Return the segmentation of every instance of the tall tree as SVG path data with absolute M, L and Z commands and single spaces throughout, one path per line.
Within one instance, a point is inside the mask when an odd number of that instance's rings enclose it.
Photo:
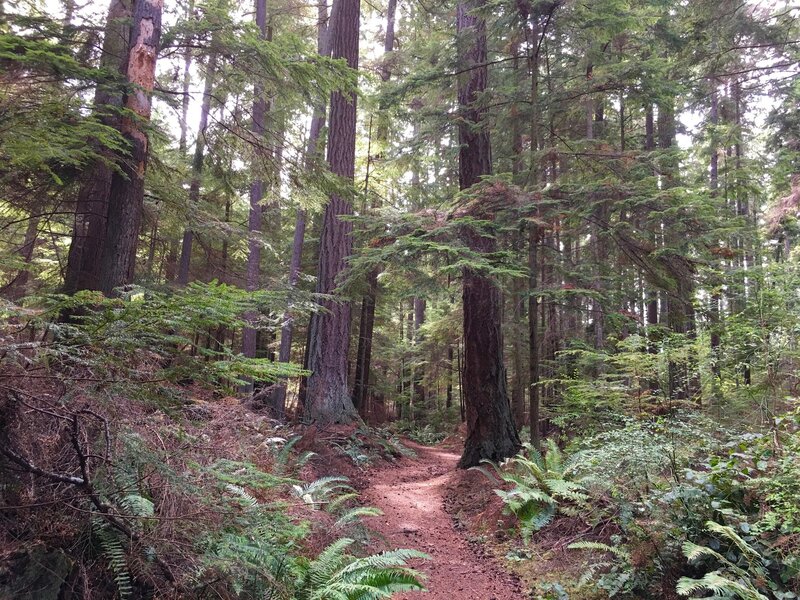
M 310 344 L 308 350 L 308 364 L 311 374 L 308 380 L 305 411 L 308 416 L 318 422 L 349 422 L 357 418 L 347 382 L 348 368 L 347 364 L 351 321 L 351 305 L 346 301 L 326 300 L 321 303 L 323 309 L 313 314 L 310 325 Z M 333 294 L 346 267 L 346 261 L 352 252 L 352 222 L 342 218 L 352 214 L 352 204 L 345 190 L 331 194 L 324 213 L 320 244 L 316 291 L 322 294 Z M 355 170 L 356 114 L 356 94 L 338 91 L 332 94 L 330 104 L 330 119 L 327 158 L 331 172 L 340 178 L 342 184 L 352 184 Z M 333 58 L 343 58 L 351 69 L 358 69 L 360 17 L 360 0 L 335 0 L 332 11 L 331 52 Z
M 206 134 L 215 81 L 217 57 L 213 48 L 208 60 L 202 99 L 197 136 L 195 144 L 195 151 L 192 163 L 192 177 L 189 190 L 189 210 L 196 210 L 200 197 L 201 178 L 203 169 L 206 143 Z M 191 228 L 186 228 L 183 234 L 181 253 L 178 268 L 177 281 L 178 285 L 187 285 L 189 278 L 194 232 Z
M 261 201 L 263 197 L 264 187 L 263 177 L 258 173 L 250 184 L 249 199 L 248 236 L 248 255 L 246 271 L 246 287 L 248 291 L 255 291 L 259 287 L 261 263 L 261 244 L 260 235 L 261 231 L 262 211 Z M 251 132 L 257 143 L 263 139 L 266 128 L 265 120 L 267 115 L 268 107 L 263 87 L 258 81 L 254 87 L 254 102 L 252 112 Z M 256 356 L 257 344 L 257 332 L 252 326 L 244 327 L 242 342 L 242 351 L 245 357 L 253 358 Z M 262 39 L 267 39 L 268 35 L 266 0 L 256 0 L 256 23 Z M 255 315 L 250 314 L 248 318 L 251 322 Z
M 519 450 L 520 442 L 514 423 L 506 387 L 506 374 L 503 362 L 503 346 L 501 322 L 502 300 L 500 290 L 486 275 L 467 267 L 463 273 L 463 316 L 465 356 L 463 379 L 466 409 L 467 436 L 459 467 L 466 468 L 479 464 L 482 459 L 497 461 L 512 456 Z M 472 0 L 459 3 L 457 10 L 457 34 L 459 38 L 459 58 L 462 74 L 458 81 L 459 125 L 459 188 L 464 191 L 479 183 L 481 177 L 492 173 L 491 146 L 489 132 L 484 121 L 485 110 L 478 105 L 486 89 L 488 74 L 487 65 L 486 26 L 483 18 L 477 14 L 484 6 L 483 0 Z M 495 239 L 465 228 L 465 241 L 472 250 L 484 254 L 492 253 L 496 247 Z M 488 211 L 474 217 L 485 219 L 494 217 Z
M 298 282 L 306 229 L 306 211 L 299 206 L 296 216 L 289 270 L 288 282 L 291 289 L 295 288 Z M 315 107 L 310 125 L 305 157 L 305 165 L 310 168 L 321 151 L 320 137 L 326 121 L 326 105 Z M 283 363 L 290 361 L 293 334 L 294 330 L 294 317 L 290 305 L 283 316 L 283 323 L 281 331 L 278 361 Z M 320 0 L 318 6 L 318 23 L 317 48 L 320 55 L 326 57 L 330 55 L 330 43 L 327 0 Z M 284 380 L 276 385 L 272 394 L 271 403 L 273 410 L 277 417 L 283 418 L 286 406 L 286 384 Z
M 65 274 L 64 291 L 70 294 L 80 290 L 100 290 L 100 271 L 105 242 L 109 200 L 115 155 L 109 150 L 101 150 L 104 159 L 95 161 L 81 176 L 81 185 L 78 191 L 72 237 Z M 108 80 L 99 82 L 95 92 L 94 107 L 104 125 L 118 129 L 120 126 L 120 110 L 124 101 L 124 87 L 120 84 L 125 75 L 129 57 L 128 50 L 131 32 L 130 21 L 133 15 L 133 0 L 111 0 L 105 27 L 100 61 L 103 68 L 107 69 L 110 74 Z
M 114 288 L 131 282 L 133 279 L 139 232 L 142 218 L 144 194 L 144 179 L 148 161 L 149 141 L 146 129 L 151 113 L 151 96 L 155 81 L 155 72 L 161 33 L 161 21 L 163 0 L 139 0 L 135 4 L 128 50 L 126 74 L 132 89 L 126 93 L 123 105 L 126 111 L 121 120 L 121 132 L 130 145 L 130 154 L 113 174 L 109 196 L 108 217 L 100 275 L 100 289 L 105 293 L 111 293 Z
M 359 333 L 353 391 L 353 402 L 356 408 L 364 414 L 368 399 L 375 316 L 375 305 L 377 301 L 379 266 L 369 271 L 367 278 L 367 290 L 362 299 L 359 326 Z M 389 81 L 392 73 L 391 64 L 391 57 L 394 50 L 395 40 L 395 23 L 397 0 L 389 0 L 386 15 L 386 30 L 384 40 L 384 54 L 380 73 L 381 79 L 384 83 Z M 377 138 L 378 144 L 385 144 L 388 134 L 388 130 L 385 100 L 381 100 Z

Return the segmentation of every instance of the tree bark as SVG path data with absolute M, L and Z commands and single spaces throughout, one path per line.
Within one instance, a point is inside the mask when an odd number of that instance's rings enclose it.
M 479 272 L 466 268 L 463 273 L 463 295 L 465 356 L 464 361 L 464 385 L 467 431 L 464 451 L 458 464 L 461 469 L 478 465 L 482 459 L 497 461 L 515 455 L 521 446 L 514 423 L 506 387 L 506 373 L 503 364 L 503 346 L 501 322 L 501 294 L 494 282 Z M 459 57 L 462 68 L 468 68 L 459 79 L 458 98 L 461 115 L 459 122 L 459 185 L 461 190 L 466 190 L 480 181 L 481 176 L 492 173 L 491 146 L 488 130 L 482 122 L 484 111 L 475 104 L 486 88 L 488 75 L 485 21 L 474 13 L 484 6 L 483 0 L 471 0 L 457 4 L 457 32 L 459 39 Z M 482 236 L 471 230 L 464 232 L 465 241 L 472 250 L 486 254 L 496 251 L 495 239 Z
M 356 408 L 364 415 L 368 400 L 375 314 L 378 290 L 378 277 L 382 267 L 376 267 L 367 274 L 367 291 L 362 298 L 357 352 L 353 391 L 353 402 Z M 386 33 L 384 39 L 384 53 L 381 68 L 381 78 L 383 82 L 389 82 L 392 73 L 390 58 L 394 50 L 395 32 L 395 21 L 397 0 L 388 0 L 387 13 Z M 388 126 L 385 106 L 379 106 L 379 122 L 377 134 L 377 140 L 379 144 L 385 144 L 388 137 Z
M 309 355 L 309 368 L 312 372 L 308 380 L 305 411 L 308 417 L 322 423 L 346 423 L 358 419 L 347 384 L 351 313 L 349 302 L 326 300 L 321 303 L 323 309 L 312 316 Z M 346 261 L 352 252 L 352 223 L 341 218 L 352 214 L 351 200 L 339 193 L 333 193 L 325 210 L 320 241 L 320 250 L 316 291 L 323 294 L 333 294 L 346 267 Z M 331 95 L 329 137 L 327 157 L 331 172 L 343 181 L 352 183 L 355 169 L 356 95 L 336 92 Z M 333 29 L 331 33 L 332 58 L 344 58 L 351 69 L 358 69 L 360 14 L 360 0 L 336 0 L 333 7 Z
M 120 172 L 113 173 L 109 196 L 108 217 L 100 279 L 101 290 L 108 295 L 119 286 L 130 283 L 133 279 L 137 246 L 143 208 L 144 180 L 149 150 L 149 140 L 144 126 L 149 122 L 151 111 L 151 95 L 155 80 L 155 71 L 161 32 L 162 0 L 142 0 L 135 3 L 128 53 L 127 78 L 133 88 L 125 97 L 124 106 L 130 115 L 122 117 L 120 130 L 130 145 L 130 156 L 120 164 Z
M 100 290 L 100 271 L 103 255 L 108 214 L 108 206 L 113 170 L 110 164 L 117 159 L 111 151 L 100 149 L 105 160 L 98 160 L 81 175 L 82 182 L 77 197 L 75 217 L 65 275 L 64 292 L 70 294 L 83 290 Z M 101 57 L 101 66 L 121 78 L 125 76 L 128 58 L 131 29 L 130 25 L 133 9 L 133 0 L 112 0 L 108 11 Z M 119 129 L 120 123 L 119 111 L 124 101 L 123 87 L 120 81 L 99 82 L 95 92 L 94 107 L 104 125 Z
M 18 301 L 23 298 L 28 294 L 28 284 L 30 280 L 30 268 L 39 232 L 40 218 L 39 214 L 31 214 L 28 219 L 23 244 L 17 249 L 17 254 L 21 261 L 23 266 L 10 282 L 4 286 L 3 291 L 5 296 L 14 301 Z M 38 213 L 39 209 L 35 204 L 32 213 Z

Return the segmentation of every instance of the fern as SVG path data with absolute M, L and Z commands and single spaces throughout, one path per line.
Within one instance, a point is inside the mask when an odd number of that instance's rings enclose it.
M 710 521 L 705 524 L 708 531 L 738 550 L 739 555 L 746 568 L 742 568 L 720 553 L 711 548 L 688 541 L 683 544 L 683 552 L 687 559 L 692 562 L 707 560 L 717 563 L 720 567 L 698 579 L 683 576 L 677 583 L 676 590 L 680 595 L 689 596 L 699 591 L 710 592 L 716 597 L 745 600 L 769 600 L 758 590 L 757 583 L 767 580 L 767 574 L 762 556 L 734 531 L 732 527 Z
M 395 593 L 416 590 L 424 590 L 419 572 L 407 566 L 408 561 L 414 559 L 427 559 L 427 555 L 417 551 L 401 549 L 360 558 L 351 557 L 346 551 L 354 541 L 344 537 L 330 545 L 314 561 L 307 561 L 301 565 L 300 575 L 294 598 L 298 600 L 374 600 L 391 597 Z
M 578 542 L 572 543 L 567 546 L 568 549 L 576 549 L 600 551 L 609 553 L 622 560 L 626 561 L 630 561 L 631 558 L 629 553 L 623 548 L 619 546 L 611 546 L 600 542 L 584 541 L 580 541 Z
M 355 507 L 344 512 L 337 520 L 334 525 L 335 528 L 339 529 L 358 522 L 361 518 L 366 517 L 379 516 L 384 513 L 379 509 L 374 507 Z
M 524 444 L 523 451 L 499 465 L 489 461 L 482 462 L 490 468 L 480 466 L 475 468 L 495 484 L 505 483 L 513 486 L 511 490 L 495 489 L 495 493 L 502 499 L 507 509 L 517 517 L 523 539 L 527 543 L 533 534 L 551 522 L 558 512 L 568 515 L 578 515 L 585 509 L 589 499 L 588 491 L 579 482 L 568 479 L 574 475 L 579 459 L 575 457 L 565 460 L 562 452 L 552 440 L 547 440 L 548 451 L 544 456 L 530 444 Z
M 294 447 L 303 437 L 297 434 L 284 443 L 272 445 L 274 460 L 273 473 L 277 475 L 283 475 L 290 471 L 296 471 L 306 464 L 316 453 L 309 451 L 302 452 L 300 455 L 293 459 L 292 451 Z
M 99 544 L 102 555 L 107 561 L 114 576 L 114 581 L 120 596 L 123 600 L 132 597 L 133 591 L 126 553 L 121 536 L 117 531 L 112 529 L 105 521 L 95 517 L 92 521 L 92 532 Z
M 226 484 L 225 488 L 235 496 L 237 501 L 241 504 L 243 508 L 252 508 L 258 505 L 257 499 L 250 494 L 242 487 L 232 484 Z
M 308 505 L 317 511 L 321 504 L 329 502 L 334 494 L 338 492 L 352 493 L 353 489 L 349 484 L 349 479 L 343 476 L 326 476 L 306 484 L 294 484 L 292 488 L 297 496 L 303 500 Z

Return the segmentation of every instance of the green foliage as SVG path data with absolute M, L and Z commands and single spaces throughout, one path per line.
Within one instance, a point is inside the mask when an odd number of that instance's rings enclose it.
M 267 310 L 269 306 L 281 305 L 284 295 L 272 292 L 251 293 L 215 281 L 207 284 L 194 282 L 184 289 L 169 293 L 134 288 L 125 292 L 122 298 L 107 299 L 95 292 L 80 292 L 72 296 L 48 296 L 40 299 L 41 309 L 30 319 L 30 311 L 11 307 L 6 309 L 6 317 L 27 318 L 30 327 L 49 331 L 48 343 L 42 343 L 37 359 L 45 363 L 58 364 L 63 371 L 89 369 L 99 378 L 130 387 L 154 382 L 192 379 L 220 389 L 231 389 L 249 379 L 270 381 L 303 373 L 295 365 L 278 363 L 262 358 L 246 358 L 215 338 L 225 331 L 243 327 L 245 313 L 254 309 Z M 19 350 L 31 347 L 26 344 L 20 347 L 11 344 L 3 360 L 8 362 L 20 357 Z M 142 360 L 130 361 L 132 355 L 138 355 Z
M 494 483 L 500 483 L 494 475 L 499 476 L 500 480 L 512 486 L 511 490 L 496 489 L 495 493 L 502 499 L 508 510 L 516 516 L 519 521 L 523 540 L 527 543 L 533 534 L 549 523 L 559 513 L 570 516 L 577 516 L 586 506 L 589 500 L 588 492 L 575 477 L 577 465 L 580 459 L 578 454 L 566 460 L 556 443 L 548 439 L 547 452 L 543 455 L 530 444 L 524 444 L 524 450 L 517 455 L 498 465 L 489 461 L 483 461 L 493 469 L 494 474 L 484 467 L 473 467 L 485 475 Z
M 92 524 L 92 532 L 99 544 L 103 558 L 107 561 L 112 573 L 120 598 L 127 599 L 132 597 L 133 590 L 126 552 L 121 535 L 118 531 L 113 530 L 106 522 L 100 519 L 93 519 Z
M 719 568 L 704 575 L 699 579 L 682 577 L 675 588 L 680 595 L 689 596 L 699 591 L 710 591 L 714 596 L 728 599 L 755 600 L 767 600 L 768 596 L 761 593 L 758 589 L 767 578 L 763 557 L 730 527 L 710 521 L 706 525 L 706 529 L 733 550 L 741 566 L 733 562 L 729 558 L 707 546 L 702 546 L 689 541 L 683 543 L 683 553 L 691 563 L 710 561 L 716 563 Z M 794 598 L 794 594 L 780 598 Z
M 408 561 L 414 559 L 426 559 L 428 555 L 412 550 L 395 550 L 360 558 L 354 558 L 346 553 L 347 548 L 354 542 L 344 537 L 329 546 L 315 559 L 300 561 L 297 566 L 297 585 L 294 598 L 298 600 L 374 600 L 391 597 L 395 593 L 416 590 L 424 590 L 419 573 L 406 565 Z

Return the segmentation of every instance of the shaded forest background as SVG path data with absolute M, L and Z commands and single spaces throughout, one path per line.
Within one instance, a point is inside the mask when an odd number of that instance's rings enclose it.
M 669 594 L 721 589 L 732 598 L 794 598 L 798 579 L 797 430 L 800 197 L 800 13 L 789 2 L 555 1 L 332 3 L 124 0 L 109 3 L 1 1 L 0 12 L 0 290 L 4 320 L 0 364 L 3 529 L 17 562 L 0 573 L 0 584 L 12 586 L 32 555 L 56 552 L 74 597 L 142 596 L 169 589 L 177 596 L 257 597 L 267 588 L 284 597 L 302 597 L 319 541 L 268 501 L 305 476 L 308 425 L 338 441 L 357 464 L 373 436 L 390 455 L 400 452 L 398 432 L 432 444 L 459 429 L 465 440 L 460 467 L 511 458 L 529 487 L 499 471 L 500 497 L 521 524 L 523 537 L 578 517 L 592 530 L 588 550 L 617 558 L 577 579 L 613 595 Z M 195 530 L 163 525 L 199 504 L 243 512 L 234 533 L 218 522 L 203 524 L 204 549 L 187 550 Z M 279 439 L 261 462 L 229 431 L 206 458 L 198 450 L 227 412 L 235 423 L 259 422 L 259 444 Z M 98 575 L 65 548 L 59 537 L 96 541 L 117 587 L 96 587 Z M 21 518 L 51 504 L 64 505 L 67 534 L 43 527 L 21 536 Z M 338 561 L 327 574 L 370 558 L 331 541 Z M 412 588 L 416 579 L 404 564 L 413 554 L 399 555 L 393 573 Z M 579 483 L 561 463 L 590 452 Z M 693 589 L 685 578 L 700 578 L 704 559 L 718 576 Z M 249 540 L 247 531 L 263 526 L 269 549 Z M 561 598 L 563 581 L 536 593 Z M 298 496 L 310 511 L 329 500 Z M 720 552 L 691 554 L 684 542 Z M 195 490 L 183 477 L 189 471 L 204 484 Z M 604 471 L 606 482 L 598 492 L 590 480 Z M 280 555 L 303 557 L 289 567 Z

